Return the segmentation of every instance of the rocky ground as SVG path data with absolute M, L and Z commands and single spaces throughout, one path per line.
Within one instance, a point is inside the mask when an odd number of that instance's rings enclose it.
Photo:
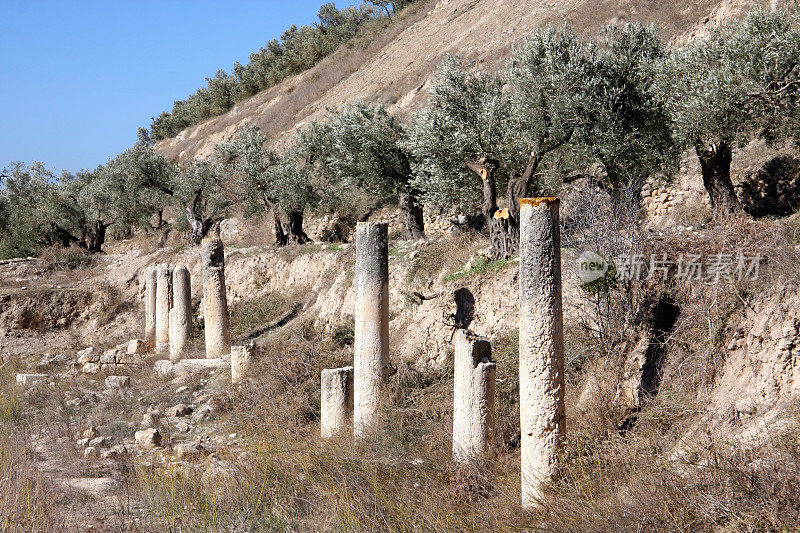
M 175 236 L 143 235 L 108 245 L 108 253 L 83 261 L 43 259 L 0 264 L 0 424 L 9 437 L 0 443 L 0 490 L 34 486 L 49 520 L 46 527 L 26 522 L 18 500 L 1 518 L 24 530 L 148 531 L 179 530 L 437 529 L 555 527 L 564 523 L 630 529 L 631 516 L 661 530 L 672 515 L 674 530 L 729 523 L 732 512 L 747 524 L 787 527 L 797 515 L 786 482 L 797 475 L 797 308 L 797 220 L 737 220 L 724 225 L 675 219 L 684 204 L 668 197 L 669 224 L 652 226 L 634 238 L 613 225 L 589 231 L 569 211 L 582 197 L 564 202 L 565 236 L 563 258 L 570 460 L 547 517 L 530 517 L 516 511 L 519 460 L 516 380 L 517 262 L 489 262 L 486 239 L 446 216 L 431 220 L 429 240 L 390 242 L 391 355 L 394 368 L 386 436 L 363 449 L 341 441 L 333 448 L 319 441 L 319 371 L 352 362 L 353 251 L 349 243 L 317 243 L 281 250 L 242 239 L 248 224 L 233 220 L 225 223 L 227 281 L 235 343 L 257 342 L 260 359 L 252 380 L 232 387 L 229 366 L 160 363 L 142 338 L 144 317 L 142 273 L 148 265 L 165 262 L 186 264 L 193 276 L 194 357 L 203 357 L 198 250 L 186 249 Z M 574 262 L 581 247 L 617 232 L 623 241 L 659 251 L 761 250 L 768 260 L 759 283 L 644 285 L 624 294 L 640 295 L 642 302 L 609 301 L 608 322 L 597 320 L 598 303 L 579 288 Z M 477 477 L 451 470 L 449 445 L 452 403 L 452 334 L 457 327 L 468 327 L 493 341 L 498 368 L 498 446 L 491 466 Z M 652 325 L 653 308 L 641 303 L 654 294 L 676 308 L 675 323 Z M 666 501 L 667 515 L 648 506 L 654 498 Z M 452 515 L 436 514 L 440 493 Z M 704 489 L 686 487 L 692 477 L 705 480 Z M 595 337 L 599 326 L 609 328 L 610 340 Z M 310 225 L 320 232 L 329 221 L 322 219 Z M 739 489 L 742 478 L 761 487 Z M 614 319 L 635 314 L 634 324 Z M 651 485 L 657 479 L 672 479 L 668 485 Z M 24 472 L 24 481 L 3 472 Z

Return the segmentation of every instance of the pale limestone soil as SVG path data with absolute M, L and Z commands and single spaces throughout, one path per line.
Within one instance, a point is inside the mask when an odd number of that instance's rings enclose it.
M 58 514 L 70 531 L 137 531 L 133 515 L 142 513 L 143 507 L 132 505 L 129 497 L 120 481 L 111 475 L 85 476 L 76 476 L 76 472 L 67 467 L 64 458 L 64 445 L 45 430 L 32 442 L 38 470 L 65 496 L 59 499 L 64 502 Z

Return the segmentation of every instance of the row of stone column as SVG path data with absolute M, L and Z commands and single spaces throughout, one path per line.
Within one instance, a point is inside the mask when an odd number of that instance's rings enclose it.
M 557 473 L 559 451 L 565 434 L 562 295 L 559 220 L 559 199 L 555 198 L 520 199 L 519 352 L 522 505 L 526 508 L 534 508 Z M 389 372 L 388 341 L 388 250 L 387 225 L 380 223 L 359 223 L 356 232 L 355 319 L 354 363 L 352 367 L 322 370 L 321 390 L 321 435 L 326 439 L 342 433 L 352 424 L 354 437 L 362 438 L 375 426 L 379 416 L 381 394 Z M 488 448 L 494 433 L 495 413 L 496 364 L 491 360 L 491 343 L 464 330 L 459 330 L 455 337 L 453 435 L 453 457 L 458 462 L 474 461 Z
M 192 318 L 190 273 L 184 265 L 172 265 L 164 263 L 146 268 L 145 273 L 145 339 L 154 346 L 156 355 L 168 356 L 172 362 L 185 358 L 191 347 Z M 219 238 L 210 238 L 202 240 L 201 255 L 203 282 L 203 303 L 206 358 L 228 357 L 231 351 L 229 315 L 225 285 L 223 244 Z
M 182 358 L 190 347 L 192 319 L 191 308 L 191 282 L 188 269 L 183 265 L 172 265 L 164 263 L 148 267 L 145 273 L 145 332 L 147 341 L 153 344 L 157 355 L 167 355 L 174 361 Z

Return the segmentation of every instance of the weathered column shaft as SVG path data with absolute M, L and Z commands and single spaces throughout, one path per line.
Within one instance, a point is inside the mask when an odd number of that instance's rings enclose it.
M 458 462 L 469 462 L 478 458 L 487 448 L 493 436 L 495 423 L 496 364 L 491 361 L 491 343 L 462 329 L 456 332 L 455 339 L 454 374 L 453 446 L 453 457 Z
M 183 265 L 174 266 L 172 277 L 172 287 L 173 307 L 169 314 L 170 324 L 169 338 L 170 348 L 170 359 L 175 362 L 185 356 L 191 342 L 192 315 L 191 300 L 191 282 L 189 270 Z
M 156 276 L 156 268 L 149 265 L 145 271 L 145 342 L 155 344 L 156 320 L 156 287 L 157 283 Z
M 354 377 L 353 366 L 334 369 L 323 369 L 321 376 L 321 438 L 331 438 L 338 434 L 343 434 L 348 431 L 352 417 L 354 400 L 353 383 Z
M 155 332 L 155 345 L 156 353 L 160 355 L 166 355 L 169 351 L 169 312 L 171 308 L 171 280 L 172 270 L 170 265 L 166 264 L 159 264 L 156 268 L 156 293 Z
M 203 283 L 203 303 L 206 351 L 206 358 L 228 357 L 230 353 L 230 335 L 229 314 L 226 295 L 224 265 L 224 250 L 222 241 L 217 237 L 203 239 L 201 251 Z
M 251 344 L 231 347 L 231 377 L 234 384 L 242 382 L 250 374 L 255 358 L 256 347 L 254 343 Z
M 559 217 L 559 198 L 537 198 L 533 199 L 520 199 L 520 309 L 519 356 L 522 506 L 526 508 L 535 508 L 557 473 L 559 451 L 565 432 L 562 292 Z
M 379 415 L 381 393 L 389 373 L 389 328 L 388 255 L 388 225 L 384 223 L 358 223 L 356 231 L 355 302 L 354 381 L 354 433 L 356 437 L 363 437 L 376 422 Z

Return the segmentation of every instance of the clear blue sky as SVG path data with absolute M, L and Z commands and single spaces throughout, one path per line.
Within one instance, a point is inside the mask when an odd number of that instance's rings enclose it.
M 246 64 L 249 55 L 294 23 L 299 25 L 314 22 L 322 0 L 233 0 L 229 1 L 195 0 L 0 0 L 0 170 L 13 161 L 43 161 L 50 169 L 75 171 L 94 168 L 134 143 L 138 126 L 149 126 L 151 117 L 171 108 L 173 101 L 184 98 L 204 84 L 219 68 L 229 71 L 236 60 Z M 337 0 L 337 8 L 357 4 L 356 0 Z

